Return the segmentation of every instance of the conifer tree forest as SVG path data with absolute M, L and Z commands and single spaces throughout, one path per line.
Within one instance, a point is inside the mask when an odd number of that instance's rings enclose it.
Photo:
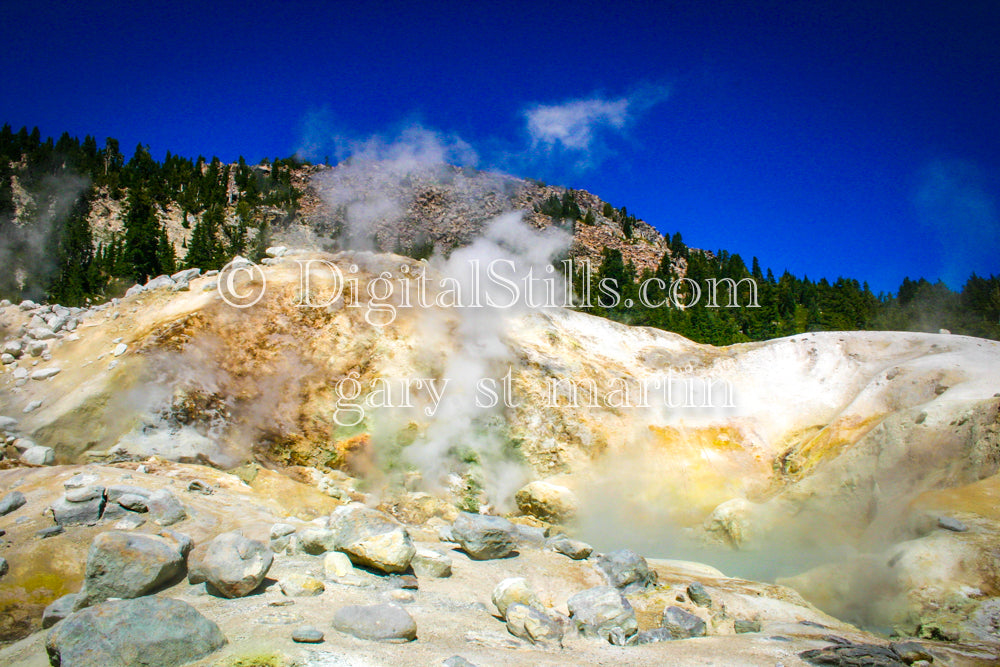
M 220 268 L 237 253 L 258 260 L 270 243 L 271 227 L 295 219 L 301 194 L 293 182 L 293 172 L 306 163 L 292 158 L 225 164 L 217 158 L 187 158 L 169 153 L 160 162 L 140 143 L 128 158 L 115 139 L 76 138 L 64 133 L 58 140 L 42 139 L 39 129 L 16 131 L 4 124 L 0 136 L 0 296 L 15 302 L 27 298 L 75 306 L 119 296 L 132 284 L 189 267 Z M 753 257 L 749 268 L 740 255 L 723 250 L 708 252 L 687 247 L 679 231 L 668 238 L 668 247 L 655 271 L 638 272 L 617 248 L 605 248 L 588 287 L 594 299 L 586 311 L 632 325 L 650 326 L 676 332 L 696 341 L 720 345 L 768 339 L 813 331 L 850 330 L 939 331 L 1000 339 L 1000 276 L 971 275 L 957 293 L 941 282 L 905 278 L 896 293 L 873 293 L 867 283 L 848 277 L 814 280 L 784 272 L 778 277 Z M 599 211 L 582 208 L 569 189 L 560 197 L 552 195 L 535 208 L 572 234 L 580 225 L 594 226 L 599 216 L 620 225 L 623 238 L 631 240 L 639 221 L 634 215 L 605 203 Z M 703 297 L 692 307 L 647 307 L 649 303 L 668 303 L 671 284 L 680 283 L 673 295 L 682 303 L 693 301 L 692 285 L 728 279 L 737 286 L 737 307 L 727 307 L 728 292 L 722 289 L 716 306 Z M 91 226 L 97 199 L 114 201 L 121 209 L 121 228 L 98 240 Z M 191 233 L 180 253 L 170 243 L 163 220 L 169 209 Z M 433 244 L 423 238 L 404 250 L 421 259 L 433 252 Z M 602 280 L 618 285 L 619 299 L 601 299 L 599 285 Z M 748 307 L 748 278 L 756 285 L 756 307 Z M 583 292 L 582 276 L 576 276 L 575 293 Z

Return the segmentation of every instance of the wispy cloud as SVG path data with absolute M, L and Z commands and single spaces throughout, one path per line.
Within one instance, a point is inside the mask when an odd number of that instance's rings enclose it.
M 539 153 L 549 155 L 555 153 L 561 159 L 574 161 L 578 167 L 593 167 L 611 153 L 606 140 L 612 136 L 622 134 L 644 114 L 669 96 L 669 88 L 665 86 L 642 86 L 626 96 L 614 98 L 595 96 L 583 99 L 575 99 L 556 104 L 539 104 L 531 106 L 523 112 L 531 144 L 531 149 L 537 157 Z

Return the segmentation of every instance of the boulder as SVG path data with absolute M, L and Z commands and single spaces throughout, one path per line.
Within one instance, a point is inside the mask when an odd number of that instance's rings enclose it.
M 629 549 L 622 549 L 606 554 L 600 554 L 596 560 L 596 564 L 604 573 L 610 585 L 623 590 L 628 593 L 642 590 L 651 585 L 655 584 L 657 579 L 656 573 L 650 569 L 645 559 Z
M 135 494 L 124 494 L 118 498 L 118 505 L 125 509 L 133 512 L 144 513 L 148 511 L 148 497 Z
M 331 552 L 326 554 L 323 564 L 324 566 L 324 575 L 327 579 L 334 580 L 340 579 L 348 576 L 354 574 L 354 567 L 347 555 L 340 552 Z
M 305 625 L 307 626 L 299 626 L 293 630 L 291 637 L 294 642 L 301 643 L 319 643 L 323 641 L 324 637 L 323 632 L 312 626 Z
M 634 645 L 641 645 L 653 643 L 657 643 L 674 640 L 675 638 L 669 629 L 661 627 L 639 632 L 635 636 Z
M 737 634 L 752 633 L 756 633 L 761 631 L 762 626 L 760 620 L 740 619 L 734 620 L 734 630 Z
M 16 430 L 18 423 L 17 419 L 11 417 L 5 416 L 0 416 L 0 431 L 8 432 Z
M 493 590 L 491 598 L 501 617 L 506 619 L 508 608 L 514 604 L 522 604 L 542 611 L 544 607 L 534 591 L 525 579 L 521 577 L 513 577 L 502 580 Z
M 594 550 L 589 544 L 580 541 L 571 539 L 563 535 L 547 540 L 546 547 L 564 555 L 574 560 L 580 560 L 588 558 Z
M 506 625 L 509 633 L 534 644 L 559 644 L 563 636 L 563 628 L 561 624 L 543 612 L 524 604 L 514 603 L 507 609 L 506 618 Z
M 96 525 L 101 518 L 105 504 L 104 496 L 100 495 L 82 502 L 70 502 L 65 498 L 61 498 L 52 505 L 53 516 L 56 523 L 61 526 L 86 525 Z
M 347 553 L 354 563 L 374 568 L 387 573 L 403 572 L 407 569 L 415 551 L 411 538 L 403 526 L 381 512 L 362 506 L 348 506 L 338 509 L 332 520 L 338 536 L 338 550 Z
M 148 281 L 144 286 L 145 290 L 149 291 L 166 287 L 171 287 L 175 284 L 171 277 L 166 275 L 160 275 Z
M 134 667 L 140 665 L 175 667 L 195 661 L 217 650 L 227 643 L 219 627 L 185 602 L 168 598 L 144 597 L 136 599 L 107 602 L 70 615 L 52 629 L 47 637 L 46 648 L 52 665 L 67 667 Z
M 639 630 L 634 610 L 624 596 L 617 588 L 609 586 L 601 586 L 589 589 L 576 594 L 569 598 L 567 605 L 571 618 L 582 635 L 590 637 L 599 637 L 610 641 L 611 633 L 616 630 L 628 638 L 635 634 Z
M 670 606 L 665 609 L 663 613 L 661 627 L 668 629 L 675 639 L 706 636 L 706 622 L 698 616 L 676 606 Z
M 64 497 L 66 501 L 73 503 L 81 503 L 91 501 L 99 498 L 103 499 L 105 491 L 104 487 L 99 485 L 95 485 L 85 487 L 68 489 Z
M 248 539 L 238 531 L 220 534 L 207 544 L 202 558 L 193 569 L 217 592 L 228 599 L 246 596 L 260 586 L 272 564 L 273 554 L 269 548 L 260 541 Z
M 55 454 L 52 448 L 44 446 L 34 445 L 26 449 L 20 456 L 20 460 L 26 463 L 34 465 L 52 465 L 55 461 Z
M 186 568 L 185 559 L 175 543 L 160 536 L 148 535 L 117 531 L 108 531 L 95 537 L 88 552 L 83 588 L 76 604 L 77 608 L 87 607 L 104 601 L 110 598 L 134 598 L 148 594 L 184 575 Z
M 303 597 L 320 595 L 325 589 L 323 582 L 311 576 L 297 573 L 293 573 L 282 577 L 278 582 L 280 588 L 284 594 L 289 597 Z
M 379 604 L 375 605 L 353 605 L 341 608 L 334 614 L 332 625 L 338 631 L 363 639 L 382 642 L 401 643 L 416 640 L 417 628 L 416 623 L 407 611 L 393 604 Z
M 712 607 L 712 598 L 700 582 L 693 582 L 687 586 L 688 597 L 697 605 L 701 607 Z
M 286 523 L 277 523 L 272 525 L 269 535 L 269 545 L 273 552 L 278 553 L 285 551 L 291 543 L 292 536 L 295 532 L 295 527 Z
M 4 496 L 0 501 L 0 516 L 4 516 L 13 512 L 26 504 L 26 497 L 19 491 L 12 491 Z
M 311 555 L 319 555 L 336 550 L 339 544 L 337 531 L 327 527 L 315 526 L 309 526 L 295 531 L 297 549 L 302 552 Z
M 474 560 L 487 560 L 507 557 L 515 551 L 516 543 L 516 531 L 512 523 L 500 517 L 461 512 L 452 526 L 452 536 L 466 553 Z
M 721 541 L 735 548 L 739 548 L 752 538 L 751 518 L 754 508 L 754 504 L 742 498 L 734 498 L 718 505 L 704 522 L 704 530 Z
M 65 595 L 54 601 L 45 608 L 42 618 L 42 625 L 43 629 L 48 628 L 70 615 L 75 610 L 79 594 L 75 593 Z
M 410 562 L 410 566 L 417 577 L 436 578 L 443 578 L 450 577 L 452 573 L 452 562 L 450 557 L 429 549 L 417 548 Z
M 143 488 L 129 485 L 112 485 L 107 487 L 106 494 L 108 502 L 117 502 L 123 495 L 137 495 L 146 498 L 150 496 L 151 492 Z
M 33 380 L 42 381 L 53 377 L 61 372 L 61 368 L 55 367 L 48 367 L 50 368 L 40 369 L 35 371 L 30 374 L 30 378 Z
M 530 483 L 518 490 L 515 495 L 515 500 L 520 511 L 525 514 L 529 514 L 545 521 L 560 523 L 572 520 L 578 511 L 579 503 L 575 495 L 570 489 L 545 481 L 538 480 Z
M 160 489 L 150 494 L 146 503 L 150 516 L 155 523 L 162 526 L 170 526 L 186 518 L 187 514 L 184 507 L 174 494 L 169 489 Z
M 807 650 L 799 653 L 799 657 L 812 664 L 836 667 L 906 667 L 907 663 L 896 653 L 889 648 L 871 644 L 860 644 L 848 643 L 835 645 L 820 649 Z

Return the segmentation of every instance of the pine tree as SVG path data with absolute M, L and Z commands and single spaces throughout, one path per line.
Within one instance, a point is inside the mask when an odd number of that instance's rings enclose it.
M 151 198 L 142 187 L 135 187 L 130 190 L 127 205 L 127 211 L 124 222 L 125 231 L 124 248 L 124 259 L 130 266 L 130 276 L 139 283 L 145 282 L 152 276 L 161 274 L 164 269 L 161 256 L 160 239 L 163 230 L 158 220 L 156 208 Z
M 91 202 L 91 192 L 80 196 L 73 206 L 68 216 L 59 239 L 56 251 L 57 263 L 55 274 L 47 291 L 50 300 L 65 305 L 75 306 L 80 305 L 95 291 L 94 276 L 92 264 L 94 262 L 93 239 L 88 219 Z

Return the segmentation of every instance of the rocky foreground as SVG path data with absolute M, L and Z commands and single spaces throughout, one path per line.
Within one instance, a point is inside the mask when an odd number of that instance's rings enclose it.
M 423 510 L 426 520 L 408 523 L 360 503 L 340 504 L 314 487 L 262 469 L 244 479 L 208 468 L 152 459 L 142 463 L 14 468 L 0 471 L 0 484 L 9 491 L 2 501 L 6 567 L 3 582 L 6 633 L 27 628 L 32 634 L 0 650 L 0 663 L 23 665 L 220 665 L 551 664 L 902 665 L 906 664 L 987 665 L 998 659 L 994 647 L 982 644 L 887 639 L 861 631 L 818 610 L 789 588 L 727 577 L 712 567 L 689 562 L 646 559 L 627 548 L 601 554 L 527 515 L 509 519 L 460 512 L 423 494 L 410 492 L 396 500 L 414 515 Z M 551 490 L 536 488 L 522 499 L 525 506 L 553 506 Z M 349 494 L 350 479 L 339 478 L 338 485 Z
M 79 310 L 31 303 L 3 306 L 0 421 L 5 443 L 0 478 L 0 664 L 117 665 L 139 664 L 260 665 L 509 664 L 988 665 L 1000 662 L 1000 343 L 946 334 L 825 333 L 722 348 L 699 345 L 667 332 L 625 326 L 561 308 L 488 312 L 441 307 L 407 309 L 396 295 L 397 319 L 374 326 L 357 300 L 383 275 L 400 285 L 450 269 L 390 255 L 293 253 L 276 247 L 263 270 L 268 290 L 253 307 L 233 308 L 219 294 L 220 277 L 193 270 L 156 278 L 107 304 Z M 331 261 L 357 281 L 350 291 L 325 301 L 327 284 L 314 285 L 321 308 L 301 308 L 300 259 Z M 384 400 L 406 378 L 453 382 L 445 392 L 413 392 L 408 404 Z M 469 407 L 483 377 L 511 401 L 485 409 Z M 354 408 L 374 396 L 362 421 L 345 425 Z M 343 391 L 349 379 L 363 388 L 356 397 Z M 674 382 L 680 394 L 656 392 Z

